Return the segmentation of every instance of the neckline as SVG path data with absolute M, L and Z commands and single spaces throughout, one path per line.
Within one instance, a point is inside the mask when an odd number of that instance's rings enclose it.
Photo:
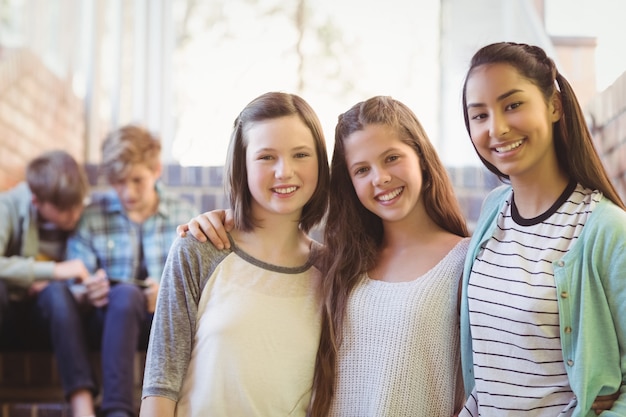
M 551 206 L 544 212 L 533 218 L 525 218 L 520 215 L 515 200 L 514 191 L 511 198 L 511 216 L 513 221 L 520 226 L 531 226 L 536 225 L 544 221 L 557 211 L 557 210 L 569 197 L 573 193 L 577 186 L 577 182 L 571 179 L 567 186 L 561 194 Z
M 417 282 L 420 282 L 432 275 L 433 271 L 437 270 L 438 267 L 456 251 L 464 244 L 469 244 L 470 237 L 464 237 L 451 248 L 446 255 L 439 260 L 431 269 L 409 281 L 386 281 L 382 280 L 374 279 L 370 277 L 367 271 L 364 274 L 364 278 L 366 282 L 370 284 L 375 283 L 374 285 L 392 286 L 407 285 L 411 285 Z
M 316 250 L 315 241 L 311 241 L 311 251 L 307 260 L 304 264 L 292 267 L 282 266 L 266 262 L 255 257 L 245 251 L 237 245 L 230 233 L 227 233 L 231 246 L 230 250 L 249 263 L 267 270 L 281 273 L 292 274 L 297 274 L 305 272 L 313 266 L 314 252 Z

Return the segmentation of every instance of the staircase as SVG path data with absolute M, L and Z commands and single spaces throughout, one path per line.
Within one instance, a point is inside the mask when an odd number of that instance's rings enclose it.
M 0 355 L 0 417 L 72 417 L 71 410 L 64 397 L 53 353 L 49 352 L 27 351 L 2 351 Z M 142 379 L 145 362 L 145 352 L 137 352 L 135 359 L 135 378 L 136 408 L 138 413 L 140 403 Z M 101 381 L 101 367 L 100 356 L 98 352 L 93 352 L 91 356 L 93 368 L 99 381 Z

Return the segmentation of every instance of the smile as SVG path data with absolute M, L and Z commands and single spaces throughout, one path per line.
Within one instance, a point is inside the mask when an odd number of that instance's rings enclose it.
M 273 188 L 273 191 L 279 194 L 287 194 L 295 192 L 297 189 L 297 187 L 295 186 L 290 186 L 292 187 L 277 188 Z
M 389 201 L 393 199 L 402 193 L 404 187 L 400 187 L 395 189 L 388 193 L 377 196 L 376 199 L 380 201 Z
M 501 153 L 507 152 L 517 148 L 523 143 L 523 139 L 518 141 L 517 141 L 507 145 L 499 147 L 495 147 L 496 152 Z

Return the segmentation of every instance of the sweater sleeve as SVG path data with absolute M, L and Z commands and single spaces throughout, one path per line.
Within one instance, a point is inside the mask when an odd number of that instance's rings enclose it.
M 18 224 L 21 222 L 15 202 L 6 197 L 0 201 L 0 217 L 3 221 L 0 224 L 0 249 L 2 252 L 0 255 L 0 279 L 5 280 L 13 285 L 27 287 L 31 285 L 34 280 L 46 280 L 52 278 L 55 262 L 49 261 L 36 261 L 33 256 L 23 256 L 10 251 L 11 241 L 15 236 L 15 233 L 25 233 L 19 230 Z
M 609 202 L 606 206 L 607 211 L 602 213 L 602 231 L 598 230 L 597 235 L 603 234 L 602 245 L 594 245 L 595 255 L 594 259 L 600 273 L 608 303 L 612 315 L 619 346 L 621 372 L 622 380 L 619 397 L 614 404 L 611 410 L 602 414 L 608 416 L 626 416 L 626 321 L 623 316 L 626 308 L 626 212 Z

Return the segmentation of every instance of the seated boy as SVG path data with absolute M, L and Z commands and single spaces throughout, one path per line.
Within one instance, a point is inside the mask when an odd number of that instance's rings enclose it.
M 158 181 L 161 173 L 160 141 L 143 128 L 136 126 L 126 126 L 109 133 L 103 144 L 103 172 L 112 187 L 112 191 L 93 195 L 91 203 L 85 210 L 75 233 L 68 242 L 68 259 L 81 259 L 91 275 L 84 283 L 83 303 L 89 306 L 86 313 L 91 331 L 101 337 L 103 392 L 101 409 L 104 416 L 132 416 L 137 410 L 134 394 L 134 360 L 136 349 L 146 347 L 162 271 L 171 244 L 176 236 L 176 226 L 190 218 L 195 210 L 193 206 L 180 199 L 168 195 Z M 86 376 L 89 364 L 86 359 L 88 347 L 80 326 L 81 309 L 67 289 L 58 287 L 58 295 L 51 298 L 46 310 L 48 315 L 65 321 L 65 337 L 74 339 L 74 349 L 58 353 L 73 364 L 76 374 L 83 372 Z

